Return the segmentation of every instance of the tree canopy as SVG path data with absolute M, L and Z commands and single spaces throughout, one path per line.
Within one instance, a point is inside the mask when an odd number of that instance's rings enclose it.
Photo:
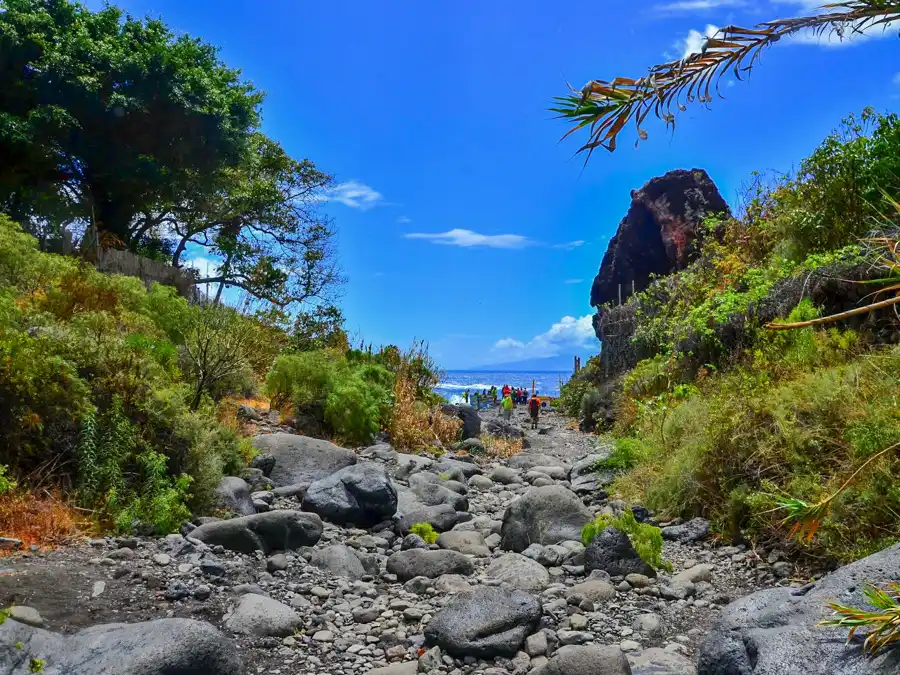
M 123 248 L 182 266 L 204 249 L 222 262 L 214 274 L 197 282 L 217 285 L 216 298 L 230 285 L 280 307 L 327 295 L 342 280 L 334 260 L 332 224 L 317 213 L 322 193 L 332 180 L 309 160 L 295 160 L 277 143 L 259 132 L 262 93 L 219 59 L 216 48 L 188 35 L 176 36 L 160 19 L 136 19 L 109 5 L 96 13 L 71 0 L 5 0 L 0 25 L 0 209 L 22 223 L 59 229 L 76 222 L 93 224 L 103 247 Z

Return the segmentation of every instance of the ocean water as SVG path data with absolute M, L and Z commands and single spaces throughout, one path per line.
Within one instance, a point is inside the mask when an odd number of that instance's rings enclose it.
M 507 384 L 514 388 L 519 387 L 526 387 L 530 394 L 533 380 L 538 394 L 553 396 L 558 396 L 560 392 L 560 382 L 565 382 L 570 376 L 571 372 L 495 372 L 473 371 L 447 371 L 443 379 L 436 388 L 436 392 L 453 403 L 462 402 L 462 392 L 469 388 L 471 393 L 487 389 L 492 385 L 500 389 Z

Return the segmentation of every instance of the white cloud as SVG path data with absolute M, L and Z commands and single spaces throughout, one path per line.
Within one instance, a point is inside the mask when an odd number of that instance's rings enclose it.
M 563 355 L 597 347 L 597 341 L 592 322 L 592 315 L 589 314 L 579 318 L 568 316 L 562 318 L 545 332 L 538 335 L 526 342 L 513 338 L 505 338 L 496 342 L 494 346 L 495 356 L 501 356 L 510 361 L 528 358 L 538 358 Z
M 412 222 L 412 219 L 406 216 L 402 216 L 398 217 L 396 222 L 402 224 L 407 224 Z
M 408 233 L 403 236 L 409 239 L 421 239 L 437 244 L 464 247 L 484 247 L 506 249 L 519 249 L 532 244 L 531 240 L 524 236 L 515 234 L 487 235 L 464 229 L 454 229 L 441 233 Z
M 583 240 L 576 240 L 570 242 L 559 244 L 554 245 L 553 248 L 565 250 L 573 250 L 587 243 Z
M 696 12 L 731 7 L 742 7 L 747 5 L 746 0 L 681 0 L 658 5 L 654 7 L 657 11 L 664 12 Z
M 216 259 L 198 255 L 188 258 L 183 261 L 183 267 L 194 269 L 198 271 L 203 277 L 216 275 L 215 274 L 222 261 Z
M 348 207 L 365 211 L 380 206 L 387 204 L 382 194 L 365 184 L 354 180 L 340 183 L 329 189 L 323 197 L 324 201 L 331 201 L 340 203 Z
M 680 59 L 685 60 L 693 54 L 700 54 L 707 38 L 711 37 L 719 31 L 718 27 L 712 24 L 708 24 L 702 33 L 697 30 L 691 29 L 686 38 L 676 42 L 675 47 L 681 54 Z
M 584 279 L 566 279 L 564 282 L 565 284 L 572 285 L 583 283 Z

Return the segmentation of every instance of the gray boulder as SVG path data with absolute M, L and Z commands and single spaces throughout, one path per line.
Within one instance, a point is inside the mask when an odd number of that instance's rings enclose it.
M 225 620 L 224 627 L 229 631 L 243 635 L 263 637 L 285 637 L 292 634 L 294 630 L 302 621 L 302 617 L 292 608 L 267 596 L 250 593 L 241 596 L 235 609 Z
M 303 436 L 279 432 L 274 434 L 258 435 L 253 438 L 253 446 L 258 450 L 275 458 L 275 464 L 269 476 L 278 486 L 285 485 L 310 484 L 328 476 L 343 468 L 355 464 L 357 460 L 355 453 L 326 441 Z
M 410 489 L 422 503 L 428 506 L 449 505 L 456 511 L 468 511 L 468 502 L 465 496 L 442 485 L 450 481 L 441 481 L 437 475 L 430 472 L 424 471 L 409 476 L 409 485 Z
M 587 645 L 581 646 L 570 645 L 561 647 L 547 663 L 531 672 L 530 675 L 632 675 L 627 658 L 618 646 L 609 646 Z
M 694 518 L 680 525 L 662 528 L 661 532 L 663 539 L 671 541 L 678 541 L 684 543 L 699 541 L 707 537 L 710 525 L 708 520 L 701 518 Z
M 218 505 L 230 510 L 240 516 L 252 515 L 256 513 L 256 509 L 251 498 L 248 484 L 242 478 L 231 476 L 227 476 L 222 478 L 216 490 Z
M 252 553 L 258 550 L 266 554 L 278 550 L 289 550 L 307 546 L 313 546 L 319 539 L 323 531 L 323 524 L 318 515 L 290 510 L 276 510 L 243 517 L 207 523 L 192 530 L 190 536 L 209 545 L 221 545 L 227 549 L 245 553 Z
M 809 591 L 787 588 L 773 588 L 754 593 L 724 607 L 698 652 L 698 671 L 700 675 L 884 675 L 900 673 L 900 649 L 885 650 L 872 658 L 863 655 L 859 638 L 847 644 L 848 629 L 824 628 L 816 624 L 831 614 L 826 604 L 835 601 L 844 605 L 871 609 L 862 592 L 870 585 L 882 587 L 897 581 L 900 568 L 900 543 L 839 569 L 820 580 Z
M 539 563 L 518 553 L 507 553 L 494 560 L 485 572 L 486 577 L 500 581 L 519 590 L 532 593 L 540 593 L 550 584 L 550 578 L 547 569 Z
M 424 504 L 412 490 L 398 487 L 398 501 L 397 510 L 394 517 L 395 528 L 400 535 L 408 534 L 412 526 L 417 523 L 430 523 L 434 529 L 439 532 L 450 530 L 459 522 L 460 518 L 455 508 L 449 504 L 442 504 L 431 506 Z
M 511 457 L 507 461 L 507 466 L 514 469 L 521 470 L 529 470 L 541 466 L 552 466 L 567 467 L 567 465 L 559 459 L 555 457 L 543 454 L 522 452 Z
M 366 573 L 364 566 L 354 550 L 345 545 L 335 544 L 324 548 L 314 550 L 310 559 L 310 564 L 330 573 L 335 576 L 356 580 L 361 579 Z
M 387 560 L 386 567 L 388 572 L 396 575 L 402 583 L 418 576 L 434 578 L 447 574 L 469 575 L 473 573 L 474 566 L 471 560 L 463 554 L 455 551 L 443 550 L 410 549 L 392 554 Z
M 533 487 L 527 490 L 524 495 L 510 504 L 505 512 L 501 532 L 503 549 L 519 552 L 524 550 L 532 543 L 546 545 L 568 540 L 579 540 L 582 528 L 592 519 L 592 514 L 575 494 L 562 486 L 553 485 L 541 487 Z
M 452 655 L 488 658 L 499 656 L 513 657 L 521 648 L 527 636 L 534 632 L 542 612 L 541 604 L 534 596 L 512 588 L 483 586 L 458 594 L 434 614 L 424 631 L 427 644 L 437 645 Z
M 398 480 L 405 480 L 412 474 L 430 467 L 435 463 L 434 460 L 423 455 L 418 455 L 398 453 L 395 459 L 396 468 L 394 470 L 394 477 Z
M 370 527 L 393 516 L 397 509 L 397 493 L 385 469 L 381 464 L 365 463 L 346 467 L 312 484 L 303 498 L 302 507 L 305 511 L 311 511 L 330 521 L 340 525 L 352 524 L 361 527 Z
M 43 671 L 49 675 L 215 675 L 222 673 L 242 675 L 246 672 L 234 644 L 207 622 L 173 618 L 128 624 L 101 624 L 80 631 L 68 637 L 8 619 L 0 625 L 0 671 L 6 675 L 26 675 L 33 672 L 31 659 L 40 659 L 43 663 Z
M 459 531 L 455 530 L 440 534 L 436 543 L 440 548 L 478 557 L 490 557 L 490 550 L 486 545 L 483 537 L 478 531 Z
M 385 462 L 395 461 L 398 455 L 398 454 L 390 444 L 384 443 L 378 443 L 362 450 L 359 454 L 362 457 L 368 459 L 376 459 Z
M 520 429 L 498 418 L 490 418 L 484 422 L 483 427 L 484 431 L 489 435 L 499 438 L 519 438 L 524 439 L 525 433 Z
M 437 464 L 433 466 L 431 470 L 437 474 L 458 472 L 462 474 L 464 480 L 474 475 L 482 473 L 482 469 L 476 464 L 445 457 L 440 460 Z
M 474 407 L 467 404 L 446 404 L 442 406 L 442 412 L 449 416 L 454 416 L 460 419 L 463 423 L 461 434 L 462 440 L 475 438 L 479 438 L 481 434 L 482 421 L 477 411 Z
M 568 597 L 574 594 L 582 595 L 587 599 L 596 604 L 603 602 L 614 600 L 616 596 L 616 591 L 610 583 L 601 579 L 591 579 L 569 587 L 566 592 L 566 596 Z
M 571 468 L 569 474 L 569 480 L 573 491 L 579 494 L 593 493 L 606 487 L 615 479 L 616 472 L 603 469 L 599 470 L 595 469 L 598 462 L 608 458 L 609 452 L 602 454 L 590 454 L 578 460 Z
M 276 461 L 275 457 L 266 453 L 259 453 L 254 456 L 250 462 L 250 467 L 260 470 L 264 476 L 270 476 L 270 475 L 274 469 Z
M 603 570 L 611 576 L 623 576 L 634 573 L 652 577 L 656 577 L 656 571 L 639 557 L 632 544 L 627 534 L 614 527 L 606 527 L 590 544 L 584 552 L 584 565 L 586 571 Z
M 676 652 L 658 648 L 651 648 L 637 652 L 632 652 L 627 655 L 632 675 L 697 675 L 697 669 L 692 660 Z

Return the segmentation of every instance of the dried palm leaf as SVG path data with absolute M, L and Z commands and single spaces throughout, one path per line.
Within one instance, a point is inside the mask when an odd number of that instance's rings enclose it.
M 618 137 L 628 122 L 635 122 L 638 140 L 645 140 L 648 135 L 642 124 L 650 112 L 674 129 L 677 114 L 686 110 L 686 104 L 697 102 L 710 104 L 714 93 L 721 97 L 718 87 L 721 78 L 729 73 L 742 81 L 756 65 L 763 50 L 782 39 L 803 31 L 809 31 L 820 37 L 825 34 L 844 39 L 850 34 L 890 28 L 892 22 L 900 20 L 900 0 L 848 0 L 823 5 L 822 12 L 812 16 L 783 19 L 762 23 L 751 29 L 731 25 L 723 28 L 706 40 L 700 52 L 686 58 L 650 67 L 648 75 L 636 79 L 621 77 L 610 80 L 591 80 L 580 91 L 570 87 L 571 95 L 554 98 L 556 105 L 549 110 L 575 123 L 563 138 L 585 127 L 589 127 L 589 139 L 577 152 L 586 154 L 586 162 L 598 146 L 614 152 Z

